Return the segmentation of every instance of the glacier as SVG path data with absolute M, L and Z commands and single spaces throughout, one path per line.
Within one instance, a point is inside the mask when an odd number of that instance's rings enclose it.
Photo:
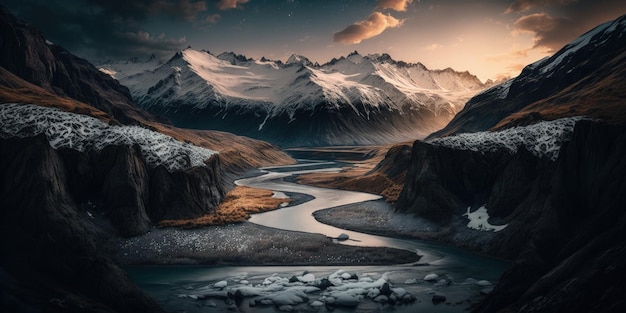
M 65 148 L 81 151 L 92 149 L 99 151 L 110 145 L 138 145 L 144 158 L 150 167 L 164 166 L 168 171 L 178 171 L 198 166 L 205 166 L 205 161 L 218 152 L 179 141 L 169 136 L 138 126 L 113 126 L 89 116 L 67 112 L 54 108 L 28 104 L 7 103 L 0 105 L 0 137 L 5 139 L 12 137 L 29 137 L 44 133 L 51 146 L 56 149 Z

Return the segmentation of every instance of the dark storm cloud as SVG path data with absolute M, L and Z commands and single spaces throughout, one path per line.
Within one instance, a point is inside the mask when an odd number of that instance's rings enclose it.
M 151 34 L 142 29 L 142 25 L 149 17 L 160 16 L 171 19 L 191 22 L 200 19 L 199 15 L 207 11 L 206 1 L 182 0 L 137 0 L 133 1 L 119 0 L 59 0 L 55 1 L 43 0 L 8 0 L 5 5 L 17 15 L 43 32 L 48 39 L 84 57 L 122 57 L 135 56 L 153 53 L 164 55 L 180 49 L 185 43 L 185 38 L 172 38 L 162 34 Z
M 530 32 L 534 34 L 534 48 L 546 48 L 547 50 L 552 52 L 557 50 L 562 47 L 570 41 L 572 37 L 579 35 L 581 31 L 577 25 L 568 19 L 560 17 L 553 17 L 544 13 L 538 13 L 520 17 L 514 24 L 514 25 L 517 30 Z
M 207 10 L 207 6 L 205 1 L 175 0 L 135 0 L 131 1 L 125 0 L 84 0 L 87 4 L 97 8 L 101 8 L 106 10 L 112 14 L 126 18 L 139 19 L 145 19 L 147 16 L 160 14 L 172 17 L 178 19 L 183 19 L 189 21 L 196 20 L 197 14 Z
M 518 13 L 522 14 L 514 23 L 515 30 L 532 33 L 534 37 L 534 48 L 545 49 L 550 52 L 554 52 L 584 33 L 601 23 L 617 18 L 622 14 L 626 13 L 626 2 L 622 1 L 602 0 L 517 0 L 510 5 L 506 13 Z

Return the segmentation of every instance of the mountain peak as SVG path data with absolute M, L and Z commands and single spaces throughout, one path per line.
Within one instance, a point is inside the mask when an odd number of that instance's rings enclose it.
M 217 56 L 218 59 L 229 62 L 232 64 L 244 63 L 253 60 L 249 58 L 248 58 L 244 55 L 236 54 L 233 52 L 223 52 Z
M 293 54 L 288 58 L 288 59 L 285 64 L 301 64 L 305 66 L 309 66 L 312 65 L 312 62 L 307 58 L 301 55 Z

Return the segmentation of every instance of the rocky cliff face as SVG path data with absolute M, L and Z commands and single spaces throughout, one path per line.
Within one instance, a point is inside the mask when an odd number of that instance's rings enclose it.
M 524 220 L 529 240 L 522 246 L 514 264 L 503 276 L 501 282 L 494 291 L 476 311 L 481 312 L 492 312 L 496 310 L 516 310 L 523 312 L 620 312 L 626 309 L 626 300 L 621 296 L 626 289 L 626 282 L 618 278 L 626 275 L 626 196 L 623 191 L 626 187 L 626 162 L 623 156 L 626 151 L 626 126 L 605 126 L 582 121 L 577 127 L 571 142 L 565 144 L 562 148 L 560 157 L 549 172 L 542 175 L 534 188 L 547 190 L 543 203 L 529 202 L 520 204 L 520 209 L 531 210 L 538 204 L 541 210 L 534 209 L 536 215 Z
M 3 295 L 1 306 L 7 312 L 45 311 L 50 312 L 161 312 L 160 308 L 148 297 L 129 281 L 127 275 L 109 259 L 103 245 L 103 235 L 94 224 L 87 211 L 80 208 L 81 195 L 74 193 L 84 183 L 90 183 L 85 177 L 95 174 L 89 170 L 88 155 L 74 155 L 73 160 L 83 160 L 76 164 L 68 163 L 68 155 L 51 148 L 44 135 L 31 138 L 0 140 L 0 208 L 0 250 L 5 251 L 0 258 Z M 141 220 L 143 214 L 129 202 L 111 211 L 112 215 L 134 216 L 134 220 Z M 146 225 L 140 223 L 136 225 L 119 224 L 120 228 L 128 227 L 128 231 L 136 232 Z M 110 152 L 118 157 L 133 156 L 133 151 Z M 105 188 L 101 191 L 108 197 L 120 196 L 107 194 L 118 190 Z M 132 197 L 126 200 L 134 200 L 138 198 Z M 141 172 L 140 166 L 135 172 Z
M 513 260 L 512 266 L 503 276 L 493 293 L 474 310 L 478 312 L 569 312 L 578 311 L 617 312 L 626 308 L 626 301 L 618 294 L 623 293 L 626 283 L 620 279 L 626 272 L 626 215 L 623 209 L 626 205 L 626 180 L 626 160 L 622 157 L 626 151 L 626 126 L 609 126 L 599 122 L 579 121 L 576 126 L 569 142 L 563 143 L 557 158 L 539 157 L 524 147 L 512 153 L 503 149 L 494 151 L 480 151 L 462 150 L 420 142 L 414 143 L 411 162 L 404 187 L 397 205 L 398 210 L 411 212 L 452 229 L 441 240 Z M 485 234 L 480 241 L 458 234 L 466 232 L 467 220 L 462 217 L 468 207 L 474 208 L 485 206 L 490 223 L 507 226 L 499 232 L 473 231 Z
M 56 95 L 75 99 L 93 106 L 107 113 L 112 118 L 124 124 L 135 124 L 141 121 L 156 121 L 154 116 L 137 108 L 133 103 L 128 89 L 106 74 L 102 73 L 86 60 L 76 57 L 65 49 L 46 40 L 41 32 L 15 17 L 5 8 L 0 6 L 0 66 L 19 77 Z
M 138 146 L 108 146 L 100 151 L 82 152 L 70 149 L 60 149 L 58 152 L 65 165 L 69 193 L 79 204 L 92 203 L 106 215 L 120 234 L 126 236 L 142 234 L 148 231 L 155 224 L 164 219 L 176 219 L 197 217 L 212 212 L 219 204 L 225 192 L 219 158 L 216 156 L 207 161 L 207 166 L 190 168 L 179 171 L 169 171 L 163 166 L 152 168 L 148 166 Z

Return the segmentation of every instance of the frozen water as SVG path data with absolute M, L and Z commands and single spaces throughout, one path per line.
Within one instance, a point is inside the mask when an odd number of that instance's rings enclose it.
M 34 105 L 10 104 L 1 104 L 0 109 L 0 137 L 7 138 L 16 136 L 21 138 L 34 136 L 42 133 L 46 135 L 51 146 L 56 149 L 61 148 L 68 148 L 80 151 L 90 149 L 101 150 L 110 145 L 138 145 L 148 165 L 152 167 L 163 165 L 170 171 L 182 170 L 197 166 L 205 166 L 204 162 L 218 152 L 181 142 L 169 136 L 138 126 L 112 126 L 90 116 L 66 112 L 53 108 Z

